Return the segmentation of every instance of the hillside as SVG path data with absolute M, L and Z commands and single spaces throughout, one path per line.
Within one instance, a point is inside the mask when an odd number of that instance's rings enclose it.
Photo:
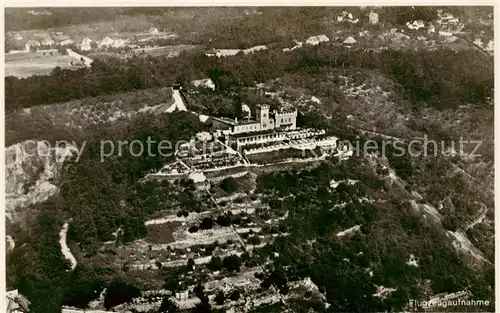
M 7 254 L 7 288 L 17 289 L 31 301 L 30 313 L 61 312 L 62 305 L 77 310 L 112 310 L 118 312 L 220 312 L 231 309 L 235 312 L 340 312 L 411 311 L 409 299 L 428 300 L 447 295 L 486 300 L 491 304 L 465 307 L 448 306 L 447 311 L 494 311 L 494 113 L 492 56 L 459 38 L 453 42 L 429 37 L 424 44 L 417 34 L 390 32 L 393 27 L 403 28 L 408 19 L 435 20 L 436 7 L 290 8 L 263 8 L 167 8 L 74 9 L 38 9 L 38 16 L 21 9 L 7 10 L 8 31 L 40 32 L 57 29 L 97 37 L 111 30 L 124 34 L 157 26 L 182 35 L 179 40 L 210 47 L 245 48 L 258 44 L 269 44 L 268 50 L 220 58 L 187 52 L 173 58 L 157 57 L 96 59 L 90 68 L 73 71 L 57 69 L 50 75 L 21 79 L 6 77 L 6 140 L 7 232 L 11 249 Z M 200 187 L 193 180 L 145 181 L 145 175 L 162 170 L 175 156 L 136 154 L 128 149 L 102 160 L 102 141 L 152 143 L 152 151 L 159 151 L 159 141 L 186 142 L 199 131 L 210 131 L 210 124 L 203 124 L 192 112 L 163 112 L 172 100 L 171 85 L 182 84 L 191 111 L 200 114 L 244 119 L 243 104 L 254 114 L 258 104 L 268 104 L 273 109 L 288 105 L 298 109 L 297 126 L 319 128 L 353 145 L 351 152 L 313 161 L 264 164 L 285 157 L 279 153 L 252 157 L 260 163 L 231 178 L 224 176 Z M 472 25 L 477 18 L 488 16 L 490 8 L 445 8 Z M 284 52 L 284 47 L 324 32 L 332 40 Z M 372 33 L 360 46 L 348 47 L 341 43 L 346 35 L 358 35 L 362 28 Z M 358 25 L 339 24 L 336 17 L 346 9 L 361 20 Z M 191 80 L 209 77 L 215 83 L 215 90 L 192 86 Z M 378 11 L 380 23 L 369 26 L 366 14 Z M 67 141 L 65 148 L 54 148 L 58 139 Z M 29 31 L 13 20 L 28 21 Z

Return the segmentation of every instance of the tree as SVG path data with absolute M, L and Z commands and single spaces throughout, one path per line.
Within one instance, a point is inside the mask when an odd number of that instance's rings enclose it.
M 217 221 L 216 219 L 217 224 L 218 224 L 224 227 L 227 227 L 231 225 L 231 216 L 229 214 L 226 214 L 218 216 Z
M 281 208 L 282 204 L 282 201 L 279 199 L 271 199 L 269 202 L 269 204 L 270 208 L 274 210 L 277 209 Z
M 190 233 L 194 233 L 198 231 L 199 228 L 197 226 L 193 225 L 194 226 L 190 226 L 188 230 Z
M 254 246 L 259 245 L 261 242 L 261 240 L 259 236 L 258 235 L 254 235 L 249 238 L 248 237 L 248 242 Z
M 238 290 L 234 290 L 230 295 L 229 299 L 230 298 L 233 301 L 237 301 L 240 297 L 240 292 Z
M 117 305 L 131 301 L 135 297 L 139 297 L 141 293 L 140 294 L 140 289 L 133 285 L 117 281 L 112 282 L 108 288 L 104 298 L 104 305 L 107 310 Z
M 199 228 L 204 230 L 211 229 L 213 226 L 213 220 L 209 217 L 207 217 L 202 220 L 202 221 Z
M 167 297 L 164 297 L 162 301 L 158 312 L 161 313 L 172 313 L 179 312 L 179 309 L 175 303 Z
M 219 305 L 223 305 L 225 301 L 225 297 L 224 292 L 220 290 L 216 295 L 214 299 L 215 303 Z
M 208 268 L 214 271 L 217 271 L 221 269 L 224 265 L 223 261 L 220 257 L 216 256 L 212 256 L 210 261 L 208 264 Z
M 230 194 L 231 194 L 237 191 L 238 187 L 238 184 L 235 178 L 233 177 L 227 177 L 229 178 L 225 178 L 219 185 L 221 189 Z
M 239 256 L 237 255 L 231 255 L 229 256 L 224 258 L 223 263 L 225 268 L 230 271 L 239 271 L 242 264 L 242 262 Z
M 189 260 L 188 258 L 187 266 L 189 270 L 193 270 L 195 266 L 195 263 L 193 259 L 191 257 Z

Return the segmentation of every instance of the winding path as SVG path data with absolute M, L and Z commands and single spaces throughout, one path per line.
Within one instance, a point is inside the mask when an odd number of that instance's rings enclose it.
M 488 211 L 488 209 L 483 203 L 482 207 L 482 211 L 481 212 L 476 219 L 467 226 L 465 230 L 472 228 L 478 224 L 482 223 L 484 220 Z
M 71 264 L 71 271 L 74 270 L 77 264 L 76 258 L 74 257 L 69 248 L 67 245 L 66 240 L 67 233 L 69 226 L 68 222 L 65 222 L 65 223 L 59 234 L 60 238 L 59 242 L 61 247 L 61 251 L 65 259 L 69 260 Z

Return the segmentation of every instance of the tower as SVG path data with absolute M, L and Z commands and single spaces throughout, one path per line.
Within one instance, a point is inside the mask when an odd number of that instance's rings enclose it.
M 265 105 L 259 105 L 257 108 L 256 113 L 256 117 L 259 122 L 260 122 L 260 126 L 261 130 L 271 129 L 274 128 L 272 121 L 269 116 L 269 106 L 264 104 Z

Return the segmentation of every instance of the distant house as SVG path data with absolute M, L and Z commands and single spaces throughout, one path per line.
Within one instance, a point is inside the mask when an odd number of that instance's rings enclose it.
M 89 38 L 87 37 L 83 39 L 80 45 L 80 50 L 85 51 L 89 51 L 93 48 L 91 46 L 92 40 Z
M 378 14 L 372 11 L 370 11 L 369 15 L 368 13 L 369 23 L 372 24 L 377 24 L 379 19 L 379 18 Z
M 44 39 L 41 43 L 41 45 L 46 46 L 51 46 L 55 44 L 55 42 L 52 38 L 48 37 Z
M 39 42 L 35 40 L 28 40 L 25 45 L 25 49 L 26 51 L 30 51 L 33 47 L 37 47 L 37 48 L 41 46 L 40 42 Z
M 263 45 L 258 45 L 260 46 L 255 46 L 244 50 L 242 51 L 246 54 L 253 53 L 258 51 L 267 50 L 267 46 Z
M 242 112 L 247 113 L 247 116 L 250 117 L 251 115 L 251 110 L 249 106 L 245 104 L 242 104 L 241 108 Z
M 359 36 L 362 37 L 364 37 L 369 34 L 369 31 L 361 31 L 360 33 L 359 31 Z
M 19 33 L 17 33 L 12 37 L 16 40 L 23 40 L 23 36 Z
M 20 313 L 29 312 L 29 306 L 30 302 L 21 294 L 17 290 L 14 290 L 6 292 L 6 306 L 7 304 L 6 311 L 8 313 Z
M 413 30 L 418 30 L 422 28 L 425 28 L 425 23 L 421 20 L 416 20 L 412 22 L 414 23 L 407 22 L 406 24 L 408 28 L 408 29 Z
M 439 35 L 445 37 L 450 37 L 454 34 L 452 32 L 444 31 L 439 31 Z
M 149 29 L 149 33 L 152 35 L 158 35 L 159 33 L 158 29 L 154 27 L 152 27 Z
M 61 46 L 66 46 L 74 44 L 74 41 L 70 39 L 65 39 L 67 40 L 60 41 L 59 44 Z
M 414 26 L 418 27 L 418 29 L 426 27 L 425 26 L 425 24 L 423 20 L 416 20 L 413 22 Z
M 192 81 L 192 84 L 197 87 L 202 87 L 207 88 L 213 90 L 215 90 L 215 83 L 209 78 L 204 79 L 196 80 Z
M 101 47 L 108 47 L 113 45 L 114 41 L 113 39 L 109 37 L 105 37 L 104 40 L 103 38 L 99 45 Z
M 435 31 L 435 27 L 431 22 L 428 26 L 427 30 L 429 34 L 434 33 Z
M 329 40 L 329 39 L 326 35 L 322 34 L 323 35 L 313 36 L 306 40 L 306 43 L 312 45 L 317 45 L 322 42 L 328 42 Z
M 303 42 L 297 42 L 296 40 L 296 45 L 290 49 L 292 51 L 296 49 L 301 48 L 303 46 Z
M 115 48 L 120 48 L 125 47 L 128 42 L 130 41 L 122 39 L 121 39 L 117 39 L 110 45 Z
M 358 19 L 354 19 L 352 14 L 346 11 L 344 11 L 343 10 L 342 15 L 337 16 L 337 21 L 341 23 L 344 22 L 357 23 L 358 21 Z
M 220 51 L 216 49 L 211 49 L 213 50 L 209 50 L 205 52 L 205 55 L 209 57 L 220 57 L 221 55 Z
M 351 36 L 347 37 L 343 42 L 343 44 L 347 46 L 351 46 L 357 43 L 357 41 Z
M 490 40 L 485 48 L 486 51 L 493 52 L 494 50 L 494 41 L 492 40 Z

